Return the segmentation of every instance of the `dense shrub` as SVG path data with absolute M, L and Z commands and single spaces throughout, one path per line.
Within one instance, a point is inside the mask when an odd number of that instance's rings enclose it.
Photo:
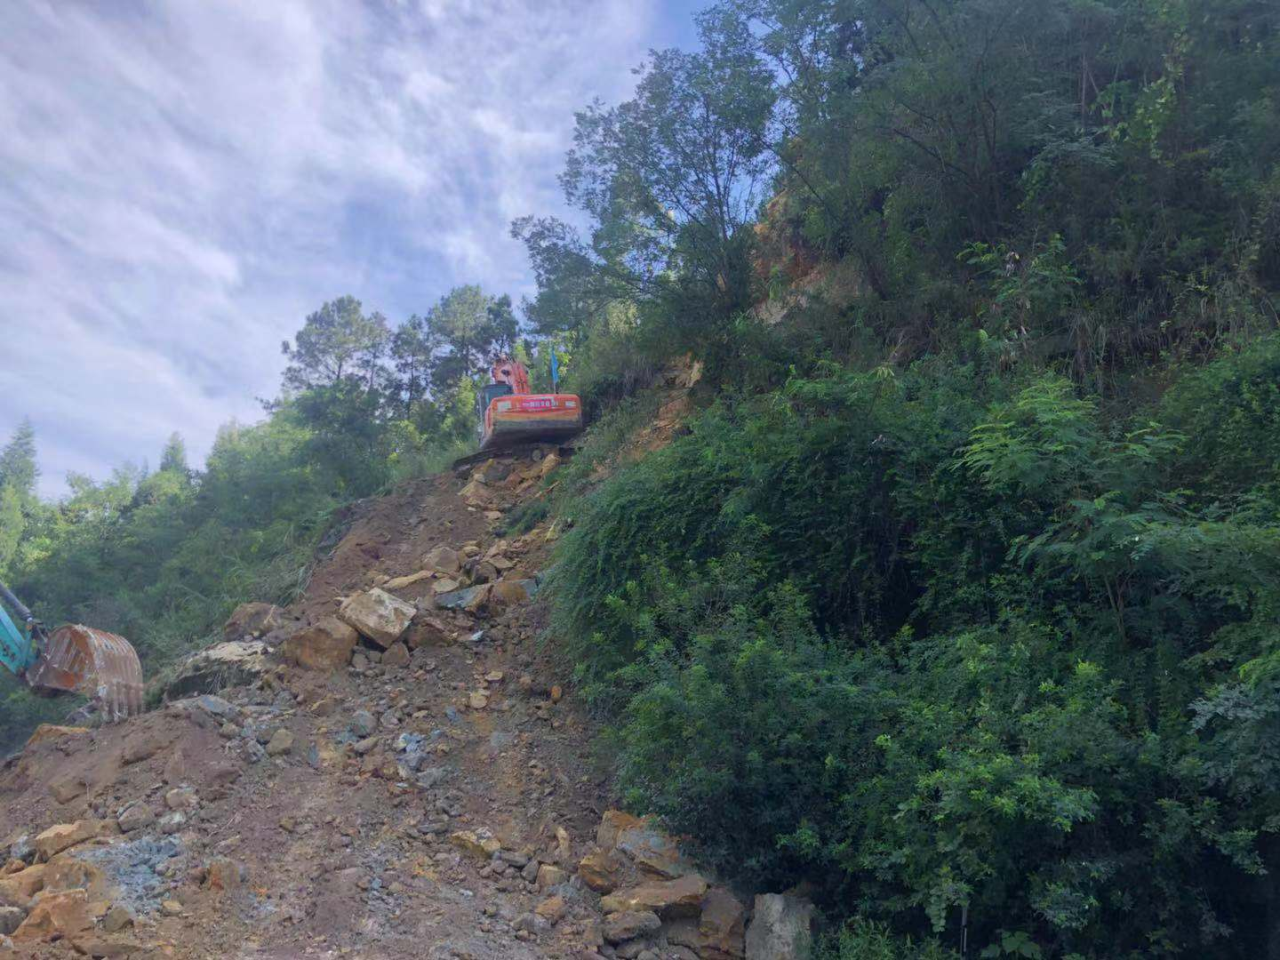
M 586 692 L 612 718 L 619 783 L 627 802 L 697 836 L 707 857 L 760 884 L 816 883 L 828 908 L 955 944 L 965 915 L 972 943 L 1017 955 L 1249 955 L 1262 942 L 1279 804 L 1276 615 L 1280 589 L 1280 535 L 1275 500 L 1230 498 L 1232 475 L 1201 471 L 1203 446 L 1154 418 L 1189 411 L 1207 422 L 1264 422 L 1280 413 L 1265 391 L 1205 391 L 1200 380 L 1252 382 L 1276 347 L 1264 340 L 1183 381 L 1162 407 L 1117 418 L 1055 376 L 1013 378 L 973 365 L 922 362 L 894 377 L 882 371 L 793 381 L 777 392 L 712 407 L 669 447 L 620 472 L 577 508 L 556 569 L 557 626 L 570 641 Z M 1195 498 L 1178 486 L 1192 473 L 1205 479 Z M 1241 457 L 1254 457 L 1249 431 L 1239 431 Z

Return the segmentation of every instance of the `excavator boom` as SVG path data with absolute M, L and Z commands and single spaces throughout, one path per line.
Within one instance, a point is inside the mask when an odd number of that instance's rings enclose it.
M 143 688 L 141 666 L 136 651 L 125 639 L 109 632 L 78 625 L 64 625 L 48 636 L 30 612 L 4 585 L 0 586 L 0 662 L 38 694 L 51 696 L 63 693 L 79 693 L 89 698 L 109 723 L 142 712 Z M 6 608 L 18 617 L 21 626 L 6 612 Z

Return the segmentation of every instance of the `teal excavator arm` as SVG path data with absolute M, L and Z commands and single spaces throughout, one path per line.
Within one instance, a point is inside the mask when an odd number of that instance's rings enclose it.
M 40 626 L 31 613 L 4 585 L 0 583 L 0 664 L 19 677 L 24 679 L 28 670 L 35 666 L 40 657 L 39 643 L 40 637 Z M 10 611 L 16 616 L 21 626 L 10 616 Z

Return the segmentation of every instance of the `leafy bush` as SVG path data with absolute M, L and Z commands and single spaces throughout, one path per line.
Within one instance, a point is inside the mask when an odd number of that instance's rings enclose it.
M 832 911 L 890 924 L 896 934 L 935 935 L 954 945 L 966 915 L 971 942 L 995 956 L 1249 955 L 1258 945 L 1261 871 L 1273 867 L 1278 763 L 1269 744 L 1280 718 L 1268 699 L 1280 678 L 1273 626 L 1280 594 L 1280 531 L 1274 506 L 1189 497 L 1175 485 L 1196 464 L 1197 446 L 1143 412 L 1118 421 L 1053 375 L 1016 380 L 974 365 L 921 362 L 899 374 L 834 372 L 747 400 L 720 402 L 693 423 L 691 434 L 617 474 L 575 507 L 554 578 L 555 624 L 570 643 L 585 691 L 612 723 L 616 765 L 624 800 L 699 838 L 704 855 L 749 880 L 776 887 L 807 879 Z M 1197 415 L 1214 418 L 1237 402 L 1228 394 L 1198 403 Z M 870 950 L 869 932 L 832 949 Z

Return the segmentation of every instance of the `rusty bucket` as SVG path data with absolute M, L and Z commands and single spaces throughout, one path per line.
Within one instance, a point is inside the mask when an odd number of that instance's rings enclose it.
M 142 672 L 137 653 L 129 642 L 112 633 L 79 625 L 64 625 L 49 636 L 40 660 L 28 673 L 28 683 L 36 690 L 79 693 L 91 699 L 107 722 L 114 722 L 142 712 L 143 700 Z

